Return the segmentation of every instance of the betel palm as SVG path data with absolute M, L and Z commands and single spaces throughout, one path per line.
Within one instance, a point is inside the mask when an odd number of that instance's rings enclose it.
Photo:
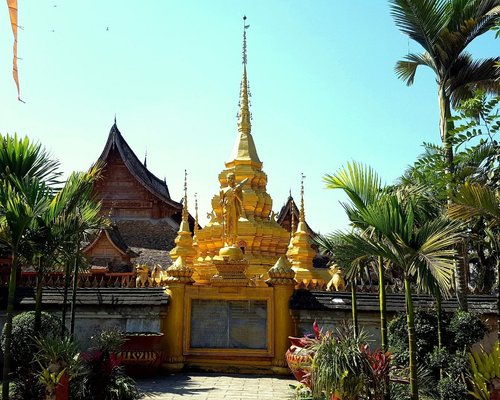
M 490 93 L 498 93 L 500 89 L 499 77 L 500 71 L 496 66 L 500 59 L 499 57 L 476 60 L 465 50 L 472 41 L 495 26 L 500 17 L 500 0 L 390 0 L 391 11 L 397 25 L 401 31 L 423 47 L 423 53 L 410 53 L 402 60 L 397 62 L 395 69 L 397 76 L 409 85 L 413 84 L 418 66 L 430 67 L 435 74 L 438 90 L 438 99 L 440 115 L 439 123 L 441 140 L 444 148 L 445 164 L 448 175 L 448 197 L 453 190 L 454 162 L 451 134 L 453 127 L 451 108 L 458 105 L 460 101 L 472 97 L 474 89 L 480 88 Z M 461 263 L 457 263 L 457 294 L 461 308 L 467 308 L 465 273 L 465 266 Z
M 55 184 L 59 175 L 57 172 L 58 162 L 52 159 L 40 144 L 32 142 L 27 138 L 20 138 L 16 135 L 12 135 L 0 136 L 0 239 L 10 250 L 12 254 L 12 263 L 8 291 L 8 300 L 5 326 L 5 343 L 2 399 L 9 399 L 10 348 L 13 314 L 16 285 L 16 277 L 20 258 L 31 253 L 29 235 L 34 227 L 33 221 L 47 208 L 50 197 L 51 189 L 49 185 Z
M 407 315 L 410 367 L 410 391 L 412 400 L 418 399 L 418 389 L 416 355 L 416 343 L 412 294 L 412 286 L 416 285 L 420 289 L 430 293 L 438 290 L 446 295 L 450 290 L 453 273 L 455 253 L 453 247 L 460 234 L 460 226 L 443 218 L 426 219 L 424 215 L 418 211 L 418 206 L 412 198 L 402 200 L 398 195 L 391 194 L 364 209 L 360 213 L 364 221 L 378 233 L 376 237 L 353 232 L 348 234 L 338 234 L 341 245 L 336 248 L 336 256 L 342 263 L 356 263 L 361 259 L 368 257 L 381 257 L 391 263 L 392 267 L 402 276 L 404 283 Z
M 469 220 L 476 217 L 483 217 L 487 222 L 487 227 L 486 232 L 493 246 L 492 247 L 496 253 L 497 285 L 497 334 L 500 341 L 500 193 L 498 189 L 496 191 L 484 185 L 466 182 L 457 194 L 452 197 L 452 203 L 449 207 L 449 215 L 453 218 L 465 220 Z
M 66 265 L 62 323 L 64 328 L 66 313 L 67 290 L 69 285 L 69 278 L 73 269 L 73 282 L 71 326 L 70 331 L 74 333 L 76 293 L 78 284 L 78 274 L 81 267 L 86 263 L 86 259 L 82 253 L 81 242 L 86 240 L 89 233 L 109 226 L 108 220 L 101 215 L 101 203 L 92 200 L 92 186 L 100 176 L 101 167 L 96 165 L 86 173 L 80 172 L 72 174 L 61 192 L 59 200 L 61 204 L 59 210 L 55 210 L 56 222 L 56 227 L 61 239 L 60 245 L 61 259 L 62 263 Z
M 39 330 L 41 321 L 42 291 L 42 284 L 44 275 L 54 269 L 59 262 L 59 258 L 63 252 L 65 242 L 72 233 L 71 229 L 66 223 L 67 218 L 73 214 L 76 210 L 88 196 L 95 181 L 99 178 L 100 170 L 96 165 L 87 172 L 79 172 L 72 173 L 61 189 L 52 197 L 48 207 L 35 221 L 37 225 L 32 238 L 33 244 L 33 262 L 37 275 L 35 319 L 35 331 Z
M 16 286 L 16 278 L 20 259 L 26 254 L 31 254 L 30 232 L 34 229 L 36 219 L 48 206 L 50 199 L 49 190 L 43 182 L 37 179 L 21 180 L 14 184 L 10 182 L 16 180 L 3 180 L 0 184 L 0 203 L 2 211 L 0 215 L 1 236 L 0 240 L 10 249 L 12 256 L 10 277 L 8 287 L 8 297 L 5 323 L 4 328 L 5 343 L 3 375 L 2 399 L 7 400 L 9 397 L 9 383 L 11 352 L 12 324 Z
M 351 203 L 342 203 L 353 228 L 364 230 L 369 227 L 360 215 L 360 211 L 379 200 L 384 194 L 385 190 L 377 173 L 371 168 L 353 161 L 333 175 L 326 175 L 323 179 L 328 189 L 341 189 L 346 193 Z M 377 257 L 376 263 L 378 267 L 379 283 L 379 296 L 381 335 L 381 345 L 385 353 L 388 349 L 386 307 L 386 300 L 384 278 L 384 266 L 382 257 Z M 320 247 L 328 251 L 333 251 L 334 245 L 334 236 L 327 237 L 322 237 L 323 243 L 318 243 Z M 356 275 L 353 271 L 352 276 Z

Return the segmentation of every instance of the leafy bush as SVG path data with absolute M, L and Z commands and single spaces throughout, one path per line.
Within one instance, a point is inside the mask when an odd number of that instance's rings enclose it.
M 480 318 L 475 314 L 464 311 L 456 311 L 450 321 L 448 330 L 452 333 L 453 339 L 453 345 L 454 349 L 462 351 L 483 339 L 488 330 L 486 326 Z
M 124 337 L 123 333 L 115 329 L 102 331 L 93 337 L 94 347 L 89 352 L 84 354 L 84 360 L 89 372 L 86 377 L 86 388 L 89 393 L 85 393 L 81 399 L 106 400 L 135 400 L 141 397 L 134 380 L 126 375 L 121 364 L 121 359 L 116 356 L 115 352 L 119 350 L 124 341 Z
M 13 318 L 12 327 L 12 338 L 11 347 L 16 350 L 11 352 L 12 358 L 12 368 L 16 369 L 22 367 L 28 367 L 33 360 L 33 356 L 37 351 L 37 345 L 35 341 L 35 337 L 56 337 L 60 334 L 61 328 L 61 323 L 60 319 L 46 312 L 42 312 L 41 319 L 41 329 L 37 332 L 34 331 L 34 327 L 35 311 L 29 311 L 17 315 Z M 5 335 L 3 330 L 1 344 L 3 352 L 5 349 Z
M 362 332 L 356 337 L 353 333 L 352 328 L 346 326 L 337 330 L 335 334 L 328 331 L 320 336 L 319 342 L 314 344 L 311 349 L 314 353 L 312 362 L 311 375 L 312 390 L 313 398 L 319 398 L 323 395 L 341 398 L 347 400 L 357 398 L 358 395 L 366 391 L 368 387 L 368 380 L 367 375 L 371 368 L 366 354 L 362 350 L 366 337 Z
M 450 376 L 446 376 L 438 382 L 438 389 L 441 399 L 452 400 L 462 400 L 467 398 L 467 388 L 465 383 Z
M 442 313 L 442 335 L 443 347 L 438 349 L 437 316 L 434 311 L 424 311 L 420 310 L 415 313 L 415 328 L 417 340 L 417 363 L 424 370 L 428 371 L 429 379 L 439 381 L 437 388 L 441 399 L 466 399 L 466 386 L 464 377 L 468 374 L 468 360 L 466 350 L 473 344 L 481 340 L 487 331 L 486 326 L 477 315 L 463 311 L 458 311 L 452 315 Z M 408 355 L 408 343 L 406 325 L 406 315 L 402 314 L 389 323 L 389 338 L 391 351 L 398 366 L 407 367 L 409 362 Z M 396 393 L 396 398 L 406 399 L 407 387 L 395 384 L 390 391 Z M 436 387 L 435 383 L 426 386 Z
M 448 354 L 454 354 L 458 351 L 463 353 L 464 350 L 482 339 L 487 332 L 487 327 L 477 315 L 469 312 L 462 311 L 458 311 L 453 314 L 442 313 L 442 340 Z M 437 318 L 435 311 L 431 310 L 429 311 L 419 310 L 415 312 L 415 329 L 417 341 L 417 362 L 420 364 L 428 364 L 430 356 L 438 345 Z M 390 322 L 388 327 L 390 347 L 397 365 L 408 365 L 408 344 L 406 314 L 401 314 Z M 435 353 L 433 357 L 438 357 Z

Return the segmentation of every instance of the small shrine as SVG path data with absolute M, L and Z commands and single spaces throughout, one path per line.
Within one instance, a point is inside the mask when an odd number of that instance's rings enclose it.
M 174 247 L 169 253 L 174 263 L 166 271 L 167 292 L 171 299 L 164 326 L 166 352 L 165 369 L 174 371 L 191 366 L 202 369 L 223 371 L 289 373 L 284 355 L 289 345 L 287 337 L 296 333 L 288 304 L 295 288 L 310 285 L 326 285 L 331 277 L 328 269 L 314 268 L 313 261 L 316 251 L 312 248 L 311 231 L 305 224 L 304 182 L 302 177 L 300 210 L 290 232 L 277 223 L 277 214 L 272 211 L 273 201 L 266 189 L 267 179 L 252 135 L 247 74 L 247 26 L 244 20 L 243 41 L 243 74 L 241 83 L 236 142 L 232 153 L 218 177 L 220 189 L 211 200 L 212 211 L 207 225 L 199 230 L 197 202 L 193 237 L 188 222 L 187 173 L 185 177 L 182 216 Z

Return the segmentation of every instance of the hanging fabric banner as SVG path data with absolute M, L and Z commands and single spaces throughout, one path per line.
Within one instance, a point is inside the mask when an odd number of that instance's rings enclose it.
M 13 77 L 16 84 L 18 95 L 18 100 L 22 101 L 20 97 L 20 88 L 18 75 L 17 60 L 17 42 L 18 20 L 18 13 L 17 0 L 6 0 L 9 8 L 9 12 L 12 29 L 14 38 L 13 53 Z

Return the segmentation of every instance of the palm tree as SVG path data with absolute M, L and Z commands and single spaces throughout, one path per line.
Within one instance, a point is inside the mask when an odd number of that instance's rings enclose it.
M 34 222 L 48 207 L 51 190 L 47 183 L 54 184 L 57 180 L 57 169 L 58 165 L 39 144 L 31 142 L 27 138 L 21 139 L 16 136 L 0 136 L 0 241 L 9 248 L 12 254 L 12 262 L 8 290 L 8 299 L 4 329 L 5 337 L 5 344 L 3 376 L 2 399 L 7 400 L 9 396 L 9 391 L 12 327 L 17 272 L 20 260 L 27 254 L 31 254 L 31 243 L 29 238 L 34 227 Z
M 454 180 L 454 161 L 451 134 L 453 127 L 451 107 L 458 105 L 460 101 L 472 97 L 474 89 L 479 88 L 491 93 L 498 93 L 500 88 L 498 80 L 500 71 L 496 66 L 500 59 L 499 57 L 476 60 L 465 50 L 472 41 L 495 26 L 500 17 L 500 0 L 390 0 L 391 11 L 397 25 L 401 31 L 422 46 L 424 52 L 420 54 L 412 53 L 407 55 L 404 60 L 397 62 L 395 69 L 397 76 L 409 86 L 413 84 L 418 66 L 427 66 L 434 71 L 438 88 L 438 98 L 440 113 L 440 135 L 444 149 L 445 163 L 448 176 L 448 198 L 451 194 Z M 463 263 L 457 263 L 457 294 L 460 306 L 466 310 L 467 304 L 465 274 Z
M 0 217 L 0 223 L 2 234 L 0 240 L 9 247 L 12 254 L 11 268 L 8 289 L 8 301 L 6 313 L 6 321 L 4 326 L 5 344 L 3 375 L 3 388 L 2 395 L 4 400 L 9 399 L 9 384 L 12 324 L 16 286 L 16 278 L 20 259 L 23 255 L 32 252 L 28 248 L 32 245 L 29 239 L 30 231 L 33 227 L 35 219 L 48 207 L 49 190 L 44 183 L 36 179 L 32 179 L 28 181 L 20 181 L 16 183 L 15 187 L 9 182 L 5 180 L 0 183 L 0 202 L 2 210 Z
M 360 262 L 356 264 L 350 264 L 342 268 L 345 274 L 345 276 L 351 287 L 351 307 L 353 330 L 354 335 L 358 337 L 359 330 L 357 308 L 356 279 L 360 274 L 360 272 L 364 263 Z M 330 234 L 324 235 L 319 234 L 314 237 L 313 241 L 319 248 L 322 254 L 328 256 L 331 261 L 335 261 L 335 251 L 341 239 L 334 233 Z
M 377 173 L 371 168 L 355 162 L 347 164 L 347 167 L 340 170 L 335 175 L 325 175 L 324 180 L 327 188 L 332 189 L 340 189 L 344 191 L 350 199 L 350 203 L 341 203 L 350 219 L 352 227 L 364 230 L 369 227 L 361 216 L 360 212 L 370 205 L 378 201 L 384 194 L 385 190 L 382 185 L 381 180 Z M 381 346 L 384 352 L 388 351 L 386 300 L 383 258 L 378 257 L 377 261 L 379 280 L 379 295 L 381 338 Z M 332 252 L 335 246 L 334 237 L 324 237 L 323 243 L 318 243 L 320 247 L 328 251 Z M 357 275 L 353 271 L 353 276 Z
M 500 190 L 495 191 L 487 186 L 476 183 L 466 182 L 457 194 L 452 197 L 452 203 L 449 207 L 449 213 L 450 217 L 464 220 L 470 220 L 476 217 L 483 217 L 487 222 L 487 227 L 486 232 L 496 252 L 497 285 L 497 318 L 498 322 L 497 327 L 497 334 L 500 341 L 500 234 L 499 230 L 500 224 Z
M 93 166 L 87 173 L 73 173 L 68 179 L 65 184 L 56 194 L 51 200 L 49 206 L 41 216 L 36 220 L 38 228 L 34 230 L 35 234 L 32 239 L 34 244 L 33 264 L 37 273 L 36 301 L 35 314 L 35 331 L 39 330 L 41 322 L 42 295 L 43 297 L 42 285 L 44 275 L 55 267 L 59 262 L 63 248 L 63 244 L 73 232 L 71 227 L 66 223 L 68 218 L 71 218 L 76 211 L 88 197 L 94 183 L 100 177 L 100 170 L 97 166 Z
M 81 241 L 85 239 L 88 234 L 96 230 L 105 228 L 109 226 L 109 221 L 100 214 L 101 210 L 101 204 L 92 200 L 92 187 L 96 180 L 100 178 L 101 167 L 97 164 L 86 173 L 73 173 L 68 180 L 63 191 L 59 192 L 61 204 L 67 204 L 57 214 L 57 226 L 61 233 L 61 245 L 60 249 L 62 257 L 62 262 L 66 265 L 65 276 L 65 283 L 63 307 L 62 330 L 64 330 L 66 311 L 67 290 L 69 285 L 69 280 L 72 268 L 73 281 L 71 325 L 70 331 L 73 335 L 74 330 L 75 316 L 75 309 L 79 270 L 86 264 L 86 260 L 81 251 Z M 70 203 L 63 199 L 73 199 Z
M 415 199 L 402 199 L 394 193 L 363 209 L 360 213 L 366 223 L 377 232 L 377 236 L 367 236 L 364 232 L 338 233 L 340 245 L 336 249 L 336 258 L 344 264 L 354 264 L 369 257 L 381 257 L 391 263 L 394 269 L 398 271 L 404 281 L 407 316 L 410 363 L 410 391 L 412 400 L 418 399 L 418 390 L 416 356 L 416 343 L 412 294 L 412 286 L 416 285 L 419 289 L 429 292 L 441 292 L 448 296 L 453 274 L 455 253 L 453 247 L 460 234 L 460 226 L 443 218 L 425 219 L 418 209 Z

